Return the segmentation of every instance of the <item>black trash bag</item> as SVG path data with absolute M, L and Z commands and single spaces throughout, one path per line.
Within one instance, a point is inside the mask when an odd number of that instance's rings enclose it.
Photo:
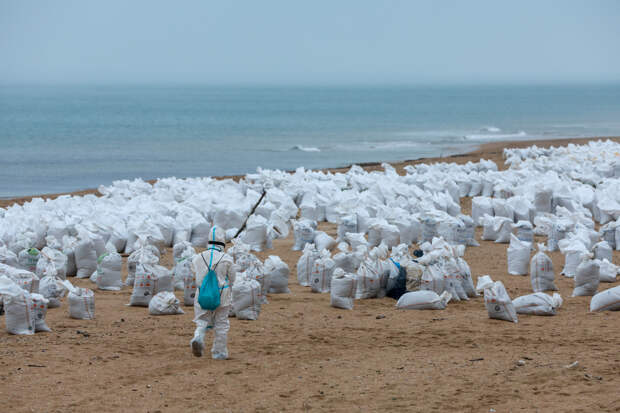
M 413 255 L 417 258 L 419 258 L 423 256 L 424 254 L 422 250 L 420 249 L 413 251 Z
M 398 275 L 395 277 L 390 277 L 388 280 L 386 290 L 386 296 L 390 297 L 396 300 L 398 300 L 401 296 L 407 292 L 406 285 L 407 272 L 405 267 L 400 265 L 400 263 L 396 262 L 390 258 L 392 262 L 398 270 Z

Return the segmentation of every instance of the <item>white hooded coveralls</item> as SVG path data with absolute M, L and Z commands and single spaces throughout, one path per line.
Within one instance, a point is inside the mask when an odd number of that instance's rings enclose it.
M 193 321 L 197 324 L 194 339 L 203 340 L 205 332 L 210 329 L 214 329 L 214 338 L 211 352 L 214 359 L 228 359 L 227 339 L 227 335 L 230 326 L 228 318 L 229 313 L 232 302 L 232 286 L 235 282 L 236 272 L 232 257 L 226 253 L 219 250 L 223 248 L 210 245 L 208 249 L 200 254 L 198 254 L 193 258 L 191 266 L 196 278 L 196 285 L 200 287 L 204 277 L 209 270 L 208 265 L 211 261 L 211 269 L 214 269 L 217 275 L 219 287 L 222 288 L 220 299 L 220 305 L 216 310 L 212 311 L 202 309 L 197 301 L 199 294 L 196 294 L 194 300 L 194 310 L 195 316 Z

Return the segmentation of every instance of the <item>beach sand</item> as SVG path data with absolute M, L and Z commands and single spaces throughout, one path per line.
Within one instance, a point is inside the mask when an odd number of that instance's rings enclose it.
M 620 357 L 617 346 L 620 341 L 620 312 L 588 313 L 590 297 L 570 298 L 574 281 L 560 275 L 564 261 L 561 252 L 550 253 L 564 304 L 555 317 L 519 316 L 519 324 L 489 319 L 482 297 L 449 304 L 445 311 L 396 311 L 392 298 L 356 300 L 352 312 L 329 307 L 330 294 L 314 294 L 296 283 L 296 264 L 301 252 L 291 251 L 292 239 L 274 241 L 274 249 L 257 254 L 261 259 L 278 254 L 289 265 L 291 294 L 270 296 L 257 321 L 243 321 L 231 318 L 228 361 L 214 361 L 210 357 L 194 358 L 188 346 L 194 330 L 192 307 L 184 307 L 186 315 L 150 317 L 146 308 L 124 306 L 129 302 L 130 288 L 117 292 L 96 291 L 96 320 L 85 321 L 69 319 L 66 301 L 60 308 L 49 310 L 47 320 L 53 332 L 18 337 L 0 331 L 0 397 L 3 412 L 68 412 L 331 411 L 471 411 L 480 412 L 531 411 L 620 411 Z M 474 279 L 486 273 L 503 282 L 512 298 L 532 292 L 529 277 L 507 275 L 506 245 L 480 240 L 480 247 L 468 247 L 465 255 Z M 503 167 L 501 155 L 504 147 L 561 145 L 584 140 L 562 140 L 488 144 L 471 153 L 442 159 L 427 159 L 397 164 L 398 170 L 410 163 L 445 161 L 461 163 L 490 158 Z M 321 223 L 320 228 L 335 236 L 336 225 Z M 471 213 L 471 198 L 461 199 L 464 213 Z M 95 288 L 89 280 L 69 279 L 79 286 Z M 170 251 L 162 259 L 163 266 L 172 267 Z M 620 252 L 614 251 L 614 262 L 620 264 Z M 601 284 L 599 291 L 619 284 Z M 577 367 L 566 367 L 577 360 Z M 366 165 L 369 170 L 381 165 Z M 2 204 L 28 200 L 23 198 Z

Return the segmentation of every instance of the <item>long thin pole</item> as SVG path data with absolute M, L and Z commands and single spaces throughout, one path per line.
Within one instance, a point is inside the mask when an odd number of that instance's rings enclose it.
M 253 215 L 256 209 L 262 201 L 266 194 L 266 190 L 264 188 L 261 196 L 257 202 L 251 210 L 249 214 L 246 218 L 243 224 L 239 230 L 237 232 L 233 238 L 234 239 L 238 237 L 241 232 L 245 229 L 249 217 Z

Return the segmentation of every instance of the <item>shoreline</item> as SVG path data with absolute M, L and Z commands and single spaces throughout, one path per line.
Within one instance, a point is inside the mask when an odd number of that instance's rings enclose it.
M 381 164 L 386 162 L 394 166 L 399 173 L 403 173 L 403 168 L 408 165 L 413 165 L 422 163 L 445 162 L 465 163 L 475 158 L 482 158 L 494 160 L 502 170 L 504 166 L 502 156 L 504 148 L 522 148 L 535 145 L 539 147 L 562 146 L 570 144 L 583 144 L 590 141 L 603 140 L 612 140 L 620 142 L 620 136 L 603 136 L 599 137 L 524 140 L 488 142 L 478 145 L 471 151 L 444 156 L 434 157 L 426 157 L 395 162 L 384 160 L 370 162 L 356 163 L 366 171 L 381 170 Z M 67 192 L 0 198 L 0 208 L 6 208 L 16 204 L 22 205 L 36 198 L 51 199 L 66 195 L 81 196 L 98 193 L 98 187 Z M 341 167 L 319 168 L 312 170 L 317 170 L 333 172 L 343 172 L 351 168 L 352 164 Z M 228 175 L 224 176 L 214 176 L 213 179 L 229 179 L 238 180 L 246 175 Z M 152 184 L 162 177 L 154 179 L 144 181 Z M 290 170 L 285 172 L 294 173 Z

